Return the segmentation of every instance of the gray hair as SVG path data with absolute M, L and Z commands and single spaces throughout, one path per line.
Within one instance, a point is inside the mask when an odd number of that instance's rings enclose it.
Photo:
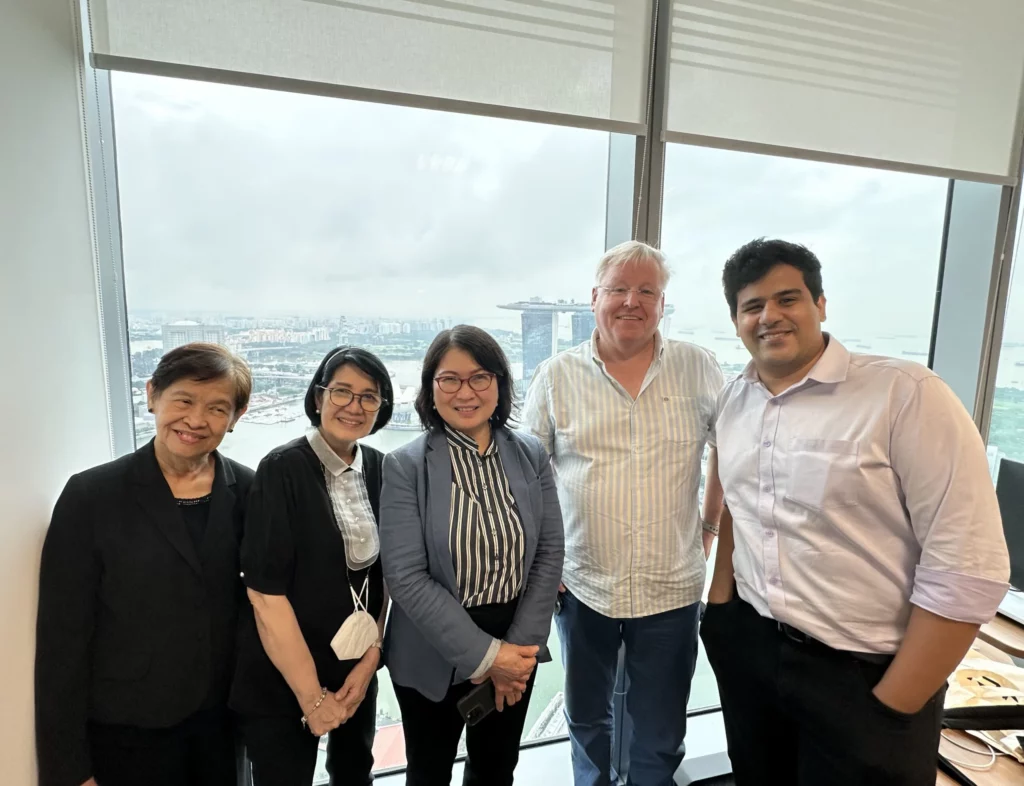
M 668 283 L 671 273 L 666 261 L 665 255 L 659 250 L 640 241 L 630 240 L 617 245 L 606 252 L 598 263 L 596 274 L 596 284 L 600 285 L 606 273 L 611 269 L 616 268 L 629 264 L 637 264 L 648 261 L 654 263 L 659 272 L 660 287 L 663 291 Z

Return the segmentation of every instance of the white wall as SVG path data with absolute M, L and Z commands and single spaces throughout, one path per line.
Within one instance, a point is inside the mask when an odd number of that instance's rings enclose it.
M 76 63 L 74 0 L 2 0 L 0 14 L 0 385 L 0 783 L 15 786 L 36 784 L 32 680 L 39 552 L 53 503 L 70 473 L 110 458 L 97 302 L 93 270 Z

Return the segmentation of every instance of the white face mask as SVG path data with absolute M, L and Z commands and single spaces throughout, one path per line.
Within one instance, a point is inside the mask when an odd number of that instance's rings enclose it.
M 359 660 L 377 640 L 379 635 L 377 621 L 366 610 L 369 596 L 368 577 L 364 582 L 362 590 L 358 595 L 350 586 L 355 610 L 345 620 L 331 641 L 331 646 L 339 660 Z

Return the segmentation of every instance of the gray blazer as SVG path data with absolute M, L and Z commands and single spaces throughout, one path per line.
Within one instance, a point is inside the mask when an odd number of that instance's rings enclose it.
M 464 682 L 480 667 L 493 639 L 476 626 L 460 602 L 449 538 L 452 473 L 447 437 L 442 433 L 427 433 L 384 457 L 380 512 L 380 553 L 387 586 L 393 601 L 384 644 L 384 657 L 394 683 L 415 689 L 431 701 L 442 701 L 453 681 Z M 516 614 L 504 640 L 517 645 L 539 645 L 539 661 L 551 660 L 546 646 L 563 565 L 564 541 L 561 514 L 549 458 L 536 437 L 502 427 L 493 433 L 525 534 L 524 579 Z

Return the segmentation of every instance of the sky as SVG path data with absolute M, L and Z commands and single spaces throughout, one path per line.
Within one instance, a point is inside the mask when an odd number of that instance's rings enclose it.
M 589 301 L 594 268 L 604 249 L 609 145 L 608 133 L 114 72 L 114 108 L 128 310 L 260 315 L 293 314 L 411 318 L 442 316 L 495 327 L 518 327 L 518 314 L 495 309 L 497 304 L 536 296 Z M 753 237 L 772 236 L 807 244 L 822 260 L 829 324 L 837 333 L 929 335 L 931 326 L 947 187 L 944 179 L 672 144 L 667 153 L 662 244 L 674 273 L 666 297 L 675 306 L 674 327 L 731 329 L 720 281 L 722 265 L 732 250 Z M 1024 329 L 1024 297 L 1011 296 L 1009 334 L 1018 332 L 1013 302 Z

